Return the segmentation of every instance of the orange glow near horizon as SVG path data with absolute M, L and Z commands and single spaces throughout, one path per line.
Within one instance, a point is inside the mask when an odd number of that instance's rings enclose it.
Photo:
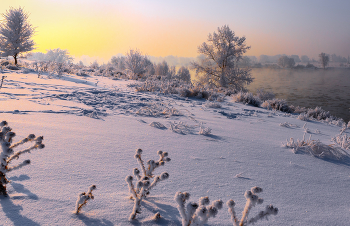
M 346 21 L 348 13 L 344 11 L 347 3 L 335 10 L 334 17 L 339 27 L 330 22 L 331 17 L 319 18 L 320 12 L 328 11 L 330 3 L 309 6 L 279 1 L 269 4 L 254 0 L 250 3 L 234 0 L 225 2 L 226 7 L 209 2 L 179 0 L 172 2 L 153 0 L 145 1 L 137 0 L 0 0 L 0 13 L 4 13 L 11 7 L 16 8 L 20 6 L 29 14 L 29 21 L 36 29 L 36 33 L 33 38 L 36 44 L 35 52 L 45 52 L 50 49 L 60 48 L 68 50 L 72 56 L 78 58 L 83 56 L 98 57 L 105 62 L 109 61 L 111 57 L 120 53 L 124 54 L 131 49 L 138 49 L 144 54 L 164 57 L 169 55 L 185 57 L 197 57 L 197 46 L 207 40 L 208 34 L 216 31 L 217 27 L 228 25 L 239 37 L 246 36 L 247 45 L 252 47 L 246 54 L 255 56 L 264 55 L 286 54 L 307 55 L 311 58 L 316 56 L 321 52 L 334 53 L 347 57 L 350 52 L 350 33 L 341 22 Z M 295 12 L 301 15 L 295 18 Z

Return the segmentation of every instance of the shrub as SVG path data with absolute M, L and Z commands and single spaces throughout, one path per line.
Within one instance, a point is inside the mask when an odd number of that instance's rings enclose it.
M 265 91 L 262 89 L 258 89 L 256 95 L 256 96 L 259 100 L 263 102 L 264 101 L 268 100 L 273 99 L 275 98 L 275 94 L 271 92 Z
M 287 104 L 285 100 L 278 99 L 275 99 L 271 100 L 267 100 L 262 103 L 261 107 L 265 108 L 269 110 L 276 110 L 288 113 L 293 113 L 294 111 L 294 109 Z
M 150 190 L 154 188 L 160 180 L 161 181 L 166 180 L 169 176 L 168 172 L 164 172 L 158 176 L 153 175 L 153 171 L 157 168 L 163 165 L 171 160 L 168 156 L 167 152 L 158 151 L 157 153 L 160 157 L 158 161 L 150 160 L 147 161 L 147 167 L 145 167 L 144 162 L 141 157 L 142 151 L 141 149 L 137 149 L 134 157 L 135 157 L 140 165 L 142 172 L 137 168 L 134 168 L 133 171 L 134 176 L 137 178 L 136 187 L 133 183 L 133 177 L 128 175 L 125 179 L 128 184 L 129 190 L 131 194 L 131 198 L 134 199 L 134 205 L 133 210 L 129 218 L 129 220 L 135 219 L 137 214 L 141 212 L 141 203 L 144 198 L 150 193 Z M 154 178 L 151 183 L 150 178 Z
M 43 137 L 41 136 L 37 137 L 33 134 L 27 135 L 29 136 L 16 143 L 12 144 L 13 139 L 16 135 L 8 125 L 7 121 L 2 121 L 0 124 L 1 133 L 0 131 L 0 143 L 2 151 L 0 155 L 0 194 L 7 196 L 6 184 L 10 182 L 6 177 L 6 173 L 20 168 L 26 165 L 30 164 L 30 160 L 26 160 L 16 166 L 11 167 L 9 165 L 13 159 L 18 159 L 21 154 L 28 153 L 33 150 L 38 149 L 42 149 L 45 147 L 43 143 L 42 145 Z M 31 146 L 15 153 L 14 148 L 29 142 L 35 143 Z
M 239 102 L 245 104 L 251 105 L 256 107 L 260 107 L 261 102 L 260 101 L 257 97 L 253 96 L 253 94 L 248 92 L 238 92 L 237 94 L 233 95 L 233 99 L 235 102 Z

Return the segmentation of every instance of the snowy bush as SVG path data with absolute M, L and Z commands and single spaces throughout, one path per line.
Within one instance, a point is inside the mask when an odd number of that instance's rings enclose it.
M 201 197 L 198 203 L 191 202 L 186 205 L 186 201 L 190 199 L 190 194 L 186 192 L 176 192 L 174 199 L 178 205 L 177 207 L 179 211 L 180 215 L 182 219 L 182 225 L 185 226 L 195 225 L 199 226 L 203 225 L 207 223 L 210 217 L 215 217 L 220 209 L 223 207 L 223 200 L 217 200 L 213 201 L 211 205 L 209 206 L 210 201 L 208 197 Z
M 75 214 L 78 214 L 83 206 L 86 205 L 87 201 L 91 199 L 94 199 L 94 196 L 92 195 L 92 191 L 96 189 L 96 185 L 91 185 L 89 188 L 87 193 L 84 192 L 79 195 L 77 201 L 76 200 L 76 205 Z
M 302 113 L 296 118 L 303 121 L 309 121 L 309 117 L 306 115 L 308 114 Z
M 30 160 L 26 160 L 16 166 L 11 167 L 9 165 L 13 159 L 18 159 L 21 154 L 28 153 L 33 150 L 38 149 L 42 149 L 45 147 L 43 143 L 42 145 L 43 137 L 41 136 L 36 138 L 34 134 L 27 135 L 29 136 L 16 143 L 12 144 L 13 139 L 16 135 L 8 125 L 7 121 L 2 121 L 0 124 L 1 133 L 0 131 L 0 142 L 2 153 L 1 151 L 0 158 L 1 163 L 0 168 L 0 194 L 7 196 L 6 184 L 10 182 L 6 177 L 6 173 L 20 168 L 26 165 L 30 164 Z M 29 147 L 24 149 L 20 151 L 14 152 L 14 148 L 29 142 L 35 143 Z
M 204 127 L 202 122 L 201 124 L 200 122 L 199 129 L 199 134 L 202 135 L 210 135 L 212 130 L 212 129 L 208 127 Z
M 253 96 L 253 94 L 248 92 L 238 92 L 238 93 L 232 96 L 233 100 L 236 102 L 242 103 L 244 104 L 248 104 L 256 107 L 260 107 L 261 102 L 260 101 L 257 97 Z
M 311 140 L 311 134 L 309 139 L 305 141 L 305 137 L 306 133 L 305 132 L 302 140 L 297 139 L 299 140 L 295 141 L 292 137 L 289 141 L 287 140 L 285 144 L 282 144 L 283 147 L 291 148 L 295 154 L 302 153 L 309 154 L 315 157 L 317 157 L 323 159 L 340 160 L 344 160 L 345 158 L 349 158 L 350 156 L 345 150 L 340 147 L 332 145 L 327 145 L 317 140 Z
M 211 102 L 207 101 L 204 105 L 205 107 L 210 108 L 220 108 L 223 106 L 219 103 L 215 102 Z
M 285 100 L 277 99 L 273 99 L 271 100 L 267 100 L 262 103 L 261 107 L 265 108 L 269 110 L 276 110 L 288 113 L 293 113 L 294 111 L 293 107 L 291 107 L 287 104 Z
M 137 168 L 133 168 L 133 173 L 137 180 L 134 186 L 133 180 L 133 176 L 127 176 L 125 179 L 128 184 L 129 190 L 131 197 L 134 201 L 134 206 L 131 214 L 129 220 L 135 219 L 137 214 L 141 212 L 141 202 L 150 192 L 157 184 L 160 181 L 166 180 L 170 175 L 166 172 L 161 173 L 159 176 L 156 176 L 152 173 L 155 169 L 163 165 L 171 160 L 168 156 L 168 152 L 158 151 L 157 154 L 159 155 L 159 159 L 157 161 L 151 160 L 147 160 L 147 164 L 146 168 L 141 156 L 142 154 L 142 150 L 137 148 L 135 156 L 140 166 L 142 172 Z M 153 178 L 153 181 L 151 182 L 150 178 Z
M 250 189 L 252 190 L 247 190 L 244 195 L 247 201 L 245 207 L 243 211 L 241 220 L 238 220 L 234 207 L 235 207 L 235 203 L 232 199 L 227 202 L 228 210 L 231 216 L 231 220 L 233 221 L 233 225 L 236 226 L 243 226 L 256 223 L 258 220 L 267 219 L 268 219 L 268 216 L 273 215 L 277 215 L 278 213 L 278 208 L 275 208 L 271 205 L 266 206 L 265 210 L 264 211 L 260 211 L 256 216 L 248 219 L 248 215 L 251 209 L 257 204 L 261 204 L 263 203 L 263 199 L 259 198 L 256 194 L 262 192 L 262 188 L 258 187 L 254 187 Z

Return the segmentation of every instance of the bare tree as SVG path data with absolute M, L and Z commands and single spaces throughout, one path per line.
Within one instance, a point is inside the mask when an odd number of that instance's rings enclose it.
M 208 35 L 208 40 L 198 47 L 198 52 L 204 56 L 199 58 L 199 62 L 193 62 L 192 65 L 198 76 L 202 77 L 206 83 L 219 87 L 232 88 L 238 90 L 244 89 L 244 85 L 251 83 L 254 80 L 251 76 L 249 68 L 237 68 L 237 62 L 241 60 L 243 55 L 250 47 L 245 44 L 246 37 L 237 37 L 233 31 L 226 25 L 211 34 Z
M 322 52 L 323 53 L 319 54 L 320 60 L 321 63 L 324 69 L 326 69 L 324 68 L 328 65 L 329 61 L 329 56 Z
M 34 41 L 31 39 L 35 31 L 34 27 L 30 23 L 29 25 L 28 18 L 29 16 L 21 7 L 17 9 L 11 8 L 2 15 L 4 18 L 3 22 L 0 25 L 0 50 L 4 53 L 1 55 L 9 56 L 13 56 L 16 66 L 17 64 L 17 58 L 19 53 L 26 52 L 30 51 L 34 49 Z

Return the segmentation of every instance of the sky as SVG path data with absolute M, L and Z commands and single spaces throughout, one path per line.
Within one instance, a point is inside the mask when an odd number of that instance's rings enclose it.
M 33 38 L 36 44 L 35 52 L 45 52 L 49 49 L 59 48 L 68 50 L 74 58 L 94 57 L 100 61 L 107 61 L 119 53 L 124 54 L 131 49 L 139 49 L 142 53 L 153 56 L 164 57 L 169 55 L 185 57 L 197 57 L 197 47 L 207 40 L 208 34 L 216 31 L 219 26 L 228 25 L 238 37 L 246 36 L 246 44 L 252 47 L 246 54 L 251 56 L 284 54 L 307 55 L 311 58 L 317 58 L 318 54 L 322 52 L 340 55 L 346 57 L 350 54 L 350 31 L 349 27 L 350 17 L 350 1 L 344 0 L 254 0 L 219 0 L 215 1 L 203 0 L 178 0 L 174 1 L 154 0 L 0 0 L 0 14 L 4 13 L 11 7 L 17 8 L 22 7 L 30 14 L 29 21 L 37 29 Z

